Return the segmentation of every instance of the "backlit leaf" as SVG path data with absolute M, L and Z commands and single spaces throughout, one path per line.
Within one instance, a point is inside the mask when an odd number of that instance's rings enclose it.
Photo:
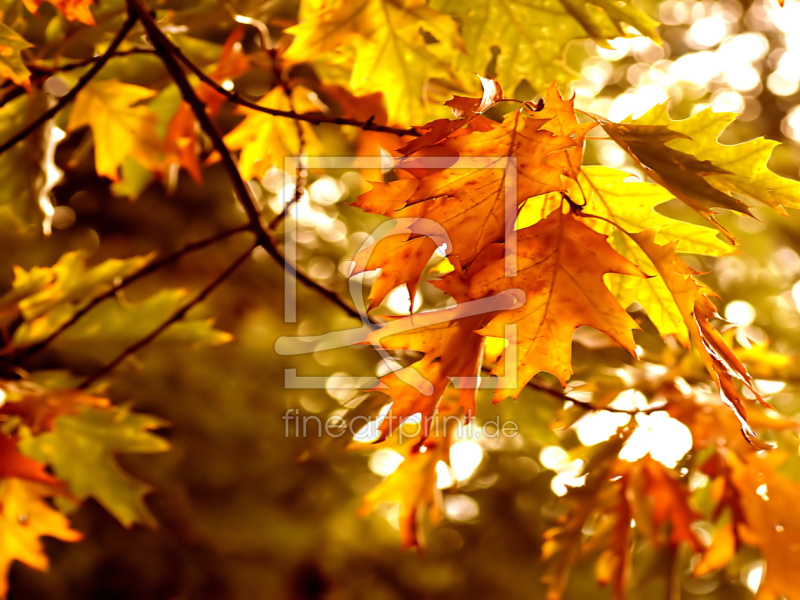
M 93 497 L 125 527 L 130 527 L 135 523 L 153 524 L 153 518 L 144 504 L 144 495 L 151 489 L 149 485 L 135 479 L 122 470 L 114 456 L 119 453 L 153 453 L 166 451 L 169 447 L 167 441 L 149 431 L 164 426 L 165 422 L 153 416 L 135 413 L 124 407 L 109 409 L 88 408 L 76 414 L 65 414 L 55 420 L 52 431 L 23 440 L 19 445 L 21 451 L 29 457 L 51 465 L 56 475 L 67 483 L 71 492 L 79 498 Z
M 90 82 L 77 96 L 67 127 L 71 131 L 87 125 L 92 129 L 95 148 L 95 161 L 97 173 L 115 181 L 119 180 L 119 168 L 125 158 L 130 157 L 151 170 L 158 170 L 163 158 L 163 143 L 158 137 L 156 131 L 157 117 L 147 106 L 140 103 L 155 96 L 156 92 L 147 88 L 114 80 Z

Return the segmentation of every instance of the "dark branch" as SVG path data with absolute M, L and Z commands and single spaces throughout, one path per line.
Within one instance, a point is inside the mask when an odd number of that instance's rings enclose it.
M 74 62 L 52 67 L 35 63 L 27 63 L 26 66 L 35 76 L 43 76 L 47 77 L 60 72 L 67 72 L 85 67 L 95 63 L 102 58 L 102 55 L 81 59 L 75 59 Z M 113 53 L 109 58 L 115 58 L 141 54 L 156 54 L 152 48 L 132 48 L 127 50 Z
M 336 294 L 297 269 L 285 259 L 268 231 L 262 226 L 260 213 L 250 188 L 243 179 L 218 127 L 208 114 L 205 106 L 198 97 L 176 57 L 181 57 L 180 50 L 166 38 L 140 0 L 127 0 L 129 10 L 139 18 L 144 26 L 150 40 L 181 93 L 183 98 L 191 108 L 201 128 L 211 141 L 214 148 L 220 156 L 220 161 L 231 182 L 235 196 L 248 218 L 250 230 L 256 235 L 258 244 L 291 275 L 305 286 L 319 293 L 338 306 L 352 317 L 363 321 L 362 315 Z M 218 88 L 214 81 L 203 74 L 203 78 Z
M 171 254 L 147 264 L 143 268 L 127 277 L 104 293 L 94 298 L 85 306 L 78 311 L 66 322 L 49 336 L 41 341 L 25 348 L 14 358 L 18 361 L 26 358 L 48 346 L 66 330 L 71 327 L 96 306 L 105 300 L 114 296 L 123 288 L 192 252 L 204 248 L 238 233 L 250 231 L 248 225 L 225 231 L 208 238 L 188 244 L 183 248 Z
M 600 411 L 630 415 L 643 414 L 666 410 L 666 404 L 653 405 L 642 409 L 624 409 L 608 406 L 597 406 L 588 401 L 580 400 L 570 396 L 564 392 L 550 387 L 531 379 L 525 386 L 537 392 L 544 393 L 563 402 L 570 402 L 588 411 Z M 490 368 L 485 366 L 480 369 L 485 372 L 489 372 Z
M 79 78 L 78 82 L 48 110 L 41 115 L 27 126 L 0 146 L 0 155 L 33 133 L 43 124 L 52 118 L 74 99 L 77 94 L 92 80 L 114 54 L 116 50 L 136 23 L 137 17 L 130 12 L 125 22 L 112 41 L 105 53 L 97 58 L 91 68 Z
M 229 277 L 240 266 L 249 258 L 255 246 L 251 246 L 246 252 L 242 254 L 227 268 L 209 284 L 204 288 L 190 301 L 174 313 L 159 326 L 148 335 L 127 348 L 109 363 L 93 374 L 78 386 L 79 389 L 85 389 L 102 377 L 112 371 L 127 358 L 137 352 L 150 343 L 173 324 L 184 318 L 188 311 L 202 301 L 216 288 Z
M 148 19 L 152 26 L 148 29 L 140 8 L 133 7 L 139 17 L 146 26 L 151 41 L 163 60 L 167 54 L 178 59 L 190 71 L 202 81 L 231 102 L 259 112 L 300 121 L 304 121 L 317 125 L 322 124 L 349 125 L 368 131 L 384 132 L 402 136 L 413 136 L 418 137 L 423 135 L 414 128 L 400 128 L 376 124 L 371 120 L 367 121 L 317 114 L 304 114 L 265 107 L 246 99 L 234 91 L 225 89 L 190 60 L 180 49 L 161 33 L 154 21 L 148 14 Z M 157 44 L 152 34 L 153 27 L 159 31 L 159 39 Z

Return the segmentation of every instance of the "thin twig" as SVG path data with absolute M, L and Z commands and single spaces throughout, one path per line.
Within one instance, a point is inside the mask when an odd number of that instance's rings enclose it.
M 394 135 L 420 137 L 422 134 L 414 128 L 400 128 L 376 124 L 374 122 L 319 114 L 306 114 L 265 107 L 244 98 L 236 92 L 224 88 L 189 59 L 180 49 L 161 33 L 160 33 L 158 45 L 153 38 L 151 41 L 163 60 L 166 54 L 176 58 L 190 71 L 202 81 L 231 102 L 259 112 L 300 121 L 304 121 L 316 125 L 324 124 L 347 125 L 357 127 L 366 131 L 373 131 L 396 134 Z M 140 8 L 135 8 L 137 13 L 144 23 L 144 19 L 141 15 Z M 158 28 L 152 18 L 153 27 Z
M 149 263 L 136 272 L 123 279 L 107 291 L 91 300 L 88 304 L 79 310 L 66 322 L 46 338 L 37 343 L 22 349 L 15 358 L 18 361 L 26 358 L 43 349 L 49 345 L 65 331 L 71 327 L 96 306 L 105 300 L 114 296 L 122 289 L 147 275 L 156 271 L 166 265 L 176 261 L 190 253 L 204 248 L 238 233 L 250 231 L 249 226 L 245 225 L 236 228 L 224 231 L 213 236 L 187 245 L 181 249 L 171 254 Z
M 588 411 L 600 411 L 630 415 L 643 414 L 666 410 L 666 404 L 657 404 L 640 409 L 636 408 L 632 409 L 624 409 L 608 406 L 598 406 L 593 404 L 589 401 L 577 399 L 560 390 L 555 389 L 531 379 L 526 385 L 529 389 L 547 394 L 563 402 L 570 402 Z M 491 367 L 483 366 L 480 368 L 484 372 L 489 372 Z
M 103 55 L 99 56 L 90 69 L 80 77 L 77 83 L 49 109 L 23 129 L 0 146 L 0 155 L 25 139 L 35 131 L 43 124 L 52 118 L 74 99 L 77 94 L 89 83 L 108 61 L 136 23 L 137 18 L 135 14 L 129 13 L 128 17 Z
M 610 406 L 598 406 L 593 404 L 589 401 L 576 399 L 564 392 L 539 383 L 531 379 L 525 386 L 535 390 L 547 394 L 564 402 L 570 402 L 579 407 L 589 411 L 599 411 L 629 415 L 644 414 L 666 410 L 666 404 L 656 404 L 645 408 L 623 409 Z
M 127 358 L 137 352 L 150 343 L 173 324 L 183 319 L 188 311 L 206 298 L 212 291 L 233 274 L 233 272 L 249 258 L 256 245 L 252 245 L 246 252 L 242 254 L 218 276 L 204 288 L 190 301 L 174 313 L 158 327 L 145 337 L 139 340 L 127 348 L 113 360 L 90 376 L 78 386 L 78 389 L 85 389 L 102 377 L 112 371 Z
M 74 61 L 66 64 L 52 67 L 34 63 L 27 63 L 26 66 L 32 73 L 39 75 L 51 76 L 51 75 L 62 72 L 67 72 L 88 66 L 97 62 L 102 57 L 99 55 L 83 59 L 74 59 Z M 127 50 L 116 52 L 108 58 L 116 58 L 141 54 L 156 54 L 152 48 L 132 48 Z
M 251 26 L 258 31 L 262 49 L 271 65 L 273 77 L 281 88 L 286 99 L 290 112 L 296 112 L 292 95 L 291 87 L 285 78 L 279 64 L 279 56 L 270 36 L 267 26 L 262 21 L 234 13 L 234 18 L 237 22 Z M 307 173 L 302 163 L 302 157 L 305 146 L 305 136 L 301 120 L 294 120 L 298 142 L 297 158 L 298 162 L 296 170 L 295 189 L 291 200 L 286 203 L 280 213 L 275 216 L 269 223 L 267 228 L 272 231 L 285 219 L 291 206 L 298 202 L 303 195 Z
M 257 237 L 258 244 L 291 275 L 305 286 L 319 293 L 338 306 L 350 316 L 363 321 L 362 315 L 334 292 L 326 288 L 288 262 L 278 248 L 270 233 L 262 226 L 260 213 L 250 188 L 243 179 L 218 127 L 208 114 L 205 107 L 192 86 L 178 61 L 181 54 L 179 49 L 166 38 L 140 0 L 127 0 L 129 10 L 140 19 L 151 41 L 183 97 L 192 110 L 201 128 L 211 141 L 214 148 L 220 156 L 220 161 L 230 180 L 237 200 L 248 218 L 250 228 Z M 205 78 L 216 88 L 218 84 L 209 78 Z

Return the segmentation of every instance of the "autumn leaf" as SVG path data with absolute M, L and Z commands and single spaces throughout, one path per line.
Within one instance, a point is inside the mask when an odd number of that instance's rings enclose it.
M 5 402 L 0 409 L 0 414 L 20 418 L 25 427 L 34 435 L 51 430 L 55 419 L 64 414 L 74 414 L 89 407 L 105 408 L 110 406 L 110 402 L 105 398 L 94 396 L 78 390 L 66 388 L 62 389 L 49 389 L 28 381 L 3 381 L 0 387 L 5 394 Z
M 18 439 L 10 436 L 0 435 L 0 481 L 10 478 L 22 479 L 49 485 L 56 485 L 58 480 L 46 472 L 46 466 L 19 453 L 17 446 Z
M 17 84 L 30 90 L 30 73 L 22 60 L 21 51 L 33 46 L 15 31 L 3 23 L 0 23 L 0 78 L 6 78 Z
M 463 410 L 456 390 L 450 389 L 444 393 L 436 415 L 438 420 L 427 432 L 423 426 L 410 427 L 402 432 L 413 438 L 403 442 L 399 435 L 385 440 L 373 447 L 393 450 L 402 456 L 403 460 L 395 471 L 365 495 L 360 514 L 363 515 L 373 511 L 384 502 L 398 505 L 398 517 L 401 539 L 405 547 L 424 546 L 425 541 L 421 534 L 423 520 L 426 515 L 431 524 L 436 524 L 442 517 L 442 494 L 437 485 L 439 463 L 450 464 L 449 453 Z M 393 433 L 400 432 L 398 427 Z
M 48 127 L 41 127 L 38 131 L 19 144 L 0 155 L 0 178 L 3 182 L 3 195 L 0 201 L 0 215 L 5 222 L 13 224 L 15 229 L 22 230 L 31 223 L 41 222 L 40 200 L 42 196 L 44 177 L 45 158 L 44 144 L 48 137 Z M 7 139 L 26 126 L 31 120 L 31 115 L 47 109 L 47 95 L 35 91 L 7 102 L 0 112 L 0 135 Z
M 311 155 L 318 155 L 321 149 L 314 130 L 308 123 L 294 121 L 241 107 L 240 112 L 246 115 L 245 119 L 234 129 L 225 136 L 224 140 L 231 150 L 240 150 L 239 169 L 245 179 L 260 178 L 272 167 L 286 169 L 286 159 L 300 156 L 300 141 L 299 126 L 305 145 L 305 152 Z M 259 105 L 282 110 L 290 110 L 292 106 L 300 113 L 316 111 L 319 107 L 311 101 L 308 90 L 301 86 L 295 86 L 291 91 L 293 101 L 291 105 L 282 87 L 275 87 L 259 101 Z
M 604 0 L 585 3 L 572 0 L 509 0 L 502 2 L 487 0 L 468 2 L 457 0 L 436 0 L 433 7 L 459 17 L 462 23 L 462 32 L 467 51 L 459 55 L 458 64 L 465 72 L 485 73 L 490 63 L 494 63 L 494 75 L 506 91 L 513 92 L 524 79 L 537 91 L 542 91 L 555 80 L 564 84 L 577 77 L 564 60 L 565 50 L 573 39 L 591 38 L 602 47 L 610 47 L 608 40 L 631 35 L 622 27 L 625 22 L 660 44 L 655 27 L 657 23 L 629 1 L 615 2 Z M 494 48 L 499 49 L 499 55 L 494 59 Z
M 419 237 L 411 239 L 411 234 L 402 232 L 389 235 L 362 249 L 353 257 L 354 267 L 350 275 L 352 277 L 368 271 L 380 270 L 379 274 L 370 287 L 367 310 L 371 310 L 380 305 L 390 292 L 401 285 L 406 285 L 409 295 L 409 314 L 416 298 L 417 289 L 426 267 L 437 247 L 435 242 L 430 237 Z
M 642 278 L 639 269 L 614 251 L 603 236 L 589 228 L 579 219 L 558 209 L 536 225 L 518 232 L 516 252 L 516 275 L 505 276 L 504 247 L 495 245 L 482 254 L 471 268 L 464 287 L 456 273 L 445 276 L 438 285 L 460 302 L 486 297 L 504 290 L 521 289 L 526 295 L 525 305 L 500 313 L 479 331 L 484 335 L 507 338 L 518 353 L 518 364 L 508 364 L 509 350 L 505 351 L 500 364 L 492 371 L 508 373 L 509 369 L 517 369 L 517 387 L 496 390 L 495 401 L 518 394 L 530 379 L 542 371 L 552 373 L 565 385 L 571 374 L 571 346 L 573 333 L 580 325 L 589 325 L 605 333 L 620 345 L 633 353 L 635 345 L 631 331 L 638 327 L 604 285 L 603 276 L 608 273 L 618 273 Z M 510 333 L 505 330 L 510 325 L 516 326 Z
M 54 495 L 52 488 L 29 481 L 15 478 L 0 479 L 0 596 L 5 597 L 8 590 L 8 574 L 12 561 L 17 560 L 35 569 L 46 571 L 50 565 L 39 538 L 45 536 L 53 537 L 66 541 L 77 541 L 82 538 L 81 534 L 70 527 L 67 518 L 49 506 L 45 499 Z
M 135 302 L 130 302 L 121 297 L 104 301 L 72 327 L 64 331 L 54 343 L 54 348 L 66 352 L 71 350 L 71 356 L 91 359 L 100 362 L 105 362 L 108 356 L 112 356 L 122 351 L 128 346 L 157 328 L 191 298 L 191 293 L 184 289 L 162 289 L 146 298 Z M 188 318 L 173 324 L 152 343 L 155 347 L 169 344 L 190 347 L 194 345 L 216 345 L 231 342 L 231 334 L 215 329 L 212 319 Z M 16 342 L 23 345 L 36 341 L 20 337 Z
M 648 230 L 630 235 L 650 259 L 672 295 L 676 306 L 680 312 L 688 329 L 691 342 L 702 358 L 707 370 L 719 389 L 721 398 L 733 411 L 740 422 L 742 433 L 753 444 L 762 445 L 747 421 L 742 396 L 735 383 L 740 382 L 757 399 L 761 400 L 761 396 L 746 368 L 711 324 L 710 319 L 717 317 L 716 309 L 708 297 L 709 291 L 701 286 L 694 278 L 694 271 L 675 255 L 675 243 L 660 246 L 654 242 L 654 232 Z
M 619 591 L 624 589 L 630 570 L 630 549 L 632 542 L 630 534 L 630 509 L 627 496 L 627 482 L 613 470 L 618 467 L 618 454 L 634 429 L 631 425 L 618 429 L 618 434 L 594 449 L 587 458 L 584 470 L 586 477 L 584 485 L 569 488 L 563 499 L 562 510 L 553 526 L 544 531 L 541 558 L 546 563 L 542 581 L 547 587 L 546 596 L 548 600 L 559 600 L 563 597 L 569 580 L 572 567 L 580 557 L 585 543 L 584 530 L 587 523 L 595 517 L 611 524 L 611 529 L 593 530 L 597 533 L 605 533 L 613 538 L 613 546 L 609 548 L 610 552 L 601 554 L 596 563 L 596 576 L 605 584 L 613 583 L 614 588 Z M 621 528 L 624 521 L 627 530 Z
M 399 136 L 393 133 L 351 126 L 343 126 L 342 132 L 355 148 L 355 156 L 367 158 L 366 166 L 359 169 L 363 178 L 366 182 L 382 181 L 384 169 L 375 159 L 379 157 L 400 155 L 398 149 L 413 138 L 406 136 Z M 309 83 L 311 88 L 334 115 L 344 118 L 360 120 L 366 115 L 376 123 L 388 123 L 388 117 L 381 92 L 357 96 L 344 86 L 319 84 L 313 86 Z
M 667 534 L 669 543 L 674 546 L 684 543 L 697 552 L 703 548 L 692 528 L 693 524 L 701 519 L 701 515 L 690 505 L 690 494 L 684 482 L 680 481 L 676 473 L 647 455 L 634 464 L 634 476 L 637 480 L 637 491 L 643 498 L 647 498 L 650 517 L 655 527 Z M 658 538 L 653 536 L 652 541 L 655 546 L 659 544 Z
M 130 275 L 143 267 L 152 257 L 143 256 L 126 259 L 110 259 L 90 268 L 86 263 L 86 257 L 81 251 L 64 253 L 53 267 L 35 267 L 27 271 L 19 267 L 14 268 L 13 288 L 0 298 L 0 314 L 7 322 L 19 316 L 26 322 L 17 330 L 18 340 L 36 340 L 44 338 L 63 324 L 95 296 L 105 292 L 113 286 L 115 280 Z
M 710 162 L 724 172 L 712 172 L 703 177 L 714 188 L 726 194 L 738 194 L 771 207 L 782 214 L 786 214 L 784 207 L 800 208 L 800 182 L 779 176 L 770 170 L 767 165 L 773 150 L 781 143 L 763 137 L 732 145 L 722 144 L 717 141 L 723 132 L 736 118 L 736 113 L 715 112 L 709 107 L 684 120 L 672 120 L 668 115 L 666 103 L 656 106 L 636 120 L 627 119 L 626 122 L 647 126 L 664 126 L 682 136 L 666 142 L 666 146 L 681 152 L 690 153 L 699 160 Z
M 165 165 L 174 164 L 184 167 L 197 182 L 203 181 L 200 159 L 202 151 L 202 143 L 199 133 L 199 126 L 189 104 L 184 101 L 179 106 L 168 125 L 165 140 Z M 219 59 L 209 74 L 210 78 L 217 82 L 233 79 L 245 73 L 250 67 L 250 61 L 245 53 L 241 42 L 244 35 L 244 28 L 240 27 L 233 30 L 222 46 Z M 203 81 L 196 88 L 199 100 L 206 106 L 209 114 L 215 116 L 219 111 L 227 98 Z
M 731 470 L 731 479 L 738 492 L 746 522 L 738 523 L 737 530 L 743 542 L 759 548 L 766 561 L 765 573 L 756 595 L 757 600 L 776 600 L 783 597 L 792 600 L 800 597 L 797 586 L 797 566 L 800 560 L 800 522 L 794 509 L 800 489 L 800 485 L 777 472 L 777 468 L 786 458 L 777 451 L 765 456 L 753 453 L 745 457 L 738 457 L 730 452 L 725 452 L 724 457 Z
M 153 524 L 154 520 L 143 502 L 144 495 L 151 489 L 149 485 L 135 479 L 121 469 L 114 457 L 116 453 L 154 453 L 169 450 L 169 443 L 149 431 L 166 425 L 163 421 L 153 416 L 135 413 L 124 407 L 103 408 L 88 408 L 76 414 L 64 414 L 55 419 L 52 430 L 20 441 L 19 448 L 24 454 L 34 459 L 51 465 L 56 475 L 67 483 L 71 492 L 81 500 L 92 496 L 125 527 L 130 527 L 135 523 Z
M 381 424 L 381 432 L 384 437 L 411 415 L 421 413 L 424 435 L 447 387 L 458 378 L 478 378 L 483 349 L 483 337 L 474 332 L 488 320 L 486 311 L 471 315 L 468 307 L 458 306 L 450 309 L 429 312 L 393 320 L 381 328 L 369 334 L 364 343 L 369 343 L 386 350 L 413 350 L 424 354 L 422 359 L 411 365 L 383 376 L 375 389 L 389 396 L 393 402 L 391 408 Z M 467 383 L 459 390 L 458 403 L 467 417 L 474 416 L 477 385 Z
M 95 161 L 97 173 L 114 181 L 119 180 L 119 169 L 125 157 L 131 157 L 148 169 L 158 171 L 163 152 L 163 144 L 156 134 L 156 115 L 139 102 L 152 98 L 156 94 L 154 90 L 113 80 L 91 82 L 77 96 L 67 127 L 70 132 L 84 126 L 89 126 L 93 133 L 95 148 Z
M 402 542 L 405 547 L 422 545 L 423 541 L 420 536 L 420 522 L 426 512 L 433 524 L 441 518 L 441 493 L 437 488 L 437 465 L 440 460 L 447 460 L 450 444 L 447 435 L 436 439 L 428 438 L 424 447 L 406 444 L 411 450 L 397 469 L 383 481 L 365 495 L 360 514 L 367 514 L 383 503 L 390 503 L 399 505 L 398 517 Z
M 635 264 L 648 275 L 654 275 L 658 272 L 635 241 L 621 231 L 638 232 L 652 228 L 658 244 L 676 243 L 676 251 L 709 256 L 719 256 L 732 252 L 732 247 L 716 237 L 716 230 L 669 218 L 656 211 L 656 207 L 674 197 L 671 193 L 658 185 L 634 180 L 629 173 L 602 166 L 586 166 L 581 169 L 576 181 L 570 181 L 568 189 L 570 196 L 582 204 L 584 213 L 602 217 L 592 222 L 592 227 L 600 233 L 608 235 L 611 246 L 621 255 Z M 684 345 L 688 344 L 688 330 L 670 292 L 660 277 L 636 278 L 613 275 L 606 279 L 609 288 L 623 307 L 629 307 L 635 302 L 641 305 L 662 336 L 675 335 Z M 554 194 L 547 197 L 529 199 L 519 214 L 518 228 L 537 221 L 561 203 L 561 198 Z
M 507 114 L 502 123 L 495 123 L 481 116 L 472 120 L 467 128 L 457 130 L 419 157 L 415 155 L 400 167 L 417 180 L 417 187 L 409 194 L 409 182 L 401 178 L 402 184 L 374 190 L 361 197 L 355 205 L 363 208 L 384 203 L 392 207 L 394 216 L 418 219 L 407 227 L 411 234 L 440 238 L 443 227 L 450 239 L 450 260 L 458 260 L 462 268 L 468 267 L 486 246 L 502 240 L 516 218 L 517 208 L 526 198 L 563 188 L 561 177 L 564 167 L 554 155 L 560 151 L 576 147 L 577 142 L 567 136 L 555 135 L 543 128 L 550 120 L 538 118 L 537 114 L 524 107 Z M 444 167 L 437 168 L 441 163 L 426 159 L 431 152 L 444 159 Z M 407 208 L 396 209 L 399 194 Z
M 437 77 L 452 79 L 449 65 L 461 43 L 456 22 L 449 16 L 434 10 L 421 0 L 335 0 L 331 2 L 320 0 L 302 0 L 300 23 L 285 30 L 295 38 L 282 58 L 292 62 L 311 61 L 332 52 L 338 61 L 346 61 L 352 64 L 349 86 L 351 91 L 359 95 L 382 92 L 385 98 L 390 122 L 407 124 L 422 122 L 430 114 L 424 91 L 429 81 Z M 434 37 L 436 42 L 426 41 L 423 31 Z
M 716 221 L 714 208 L 719 207 L 750 215 L 749 206 L 731 194 L 736 194 L 765 204 L 785 214 L 783 206 L 800 207 L 800 182 L 779 177 L 767 168 L 767 161 L 777 143 L 762 138 L 732 146 L 722 145 L 717 142 L 719 135 L 735 118 L 731 113 L 714 113 L 710 108 L 682 121 L 673 121 L 667 114 L 666 103 L 656 107 L 638 119 L 627 119 L 620 125 L 600 117 L 599 122 L 606 132 L 644 168 L 647 174 L 712 223 L 734 243 L 733 235 Z
M 86 25 L 96 25 L 95 20 L 91 12 L 90 7 L 94 5 L 93 0 L 46 0 L 49 3 L 56 7 L 64 16 L 68 21 L 78 21 Z M 29 11 L 36 14 L 39 8 L 45 1 L 45 0 L 23 0 L 23 3 Z

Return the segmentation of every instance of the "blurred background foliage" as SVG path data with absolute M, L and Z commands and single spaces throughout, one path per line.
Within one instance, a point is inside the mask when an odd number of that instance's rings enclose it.
M 480 398 L 478 424 L 500 418 L 518 423 L 521 435 L 503 440 L 466 439 L 452 448 L 453 473 L 441 473 L 445 520 L 427 531 L 425 552 L 403 551 L 398 540 L 396 511 L 389 506 L 363 518 L 357 514 L 364 495 L 397 465 L 391 451 L 353 452 L 340 443 L 285 434 L 285 411 L 328 417 L 362 400 L 355 392 L 335 389 L 285 390 L 284 369 L 320 377 L 375 375 L 377 356 L 365 347 L 281 357 L 273 348 L 278 336 L 311 335 L 355 326 L 340 310 L 302 287 L 298 290 L 298 323 L 283 322 L 284 272 L 267 255 L 257 256 L 191 314 L 215 318 L 217 327 L 235 336 L 229 344 L 200 349 L 162 342 L 146 349 L 120 368 L 109 391 L 112 399 L 165 418 L 172 426 L 161 431 L 174 448 L 165 454 L 123 458 L 126 468 L 155 487 L 147 502 L 161 527 L 126 530 L 91 500 L 76 513 L 74 523 L 87 537 L 79 543 L 46 542 L 53 567 L 43 574 L 16 563 L 11 575 L 11 599 L 157 598 L 257 599 L 544 598 L 539 557 L 543 532 L 559 510 L 558 498 L 578 473 L 580 451 L 600 425 L 596 416 L 556 432 L 551 426 L 561 406 L 556 399 L 526 390 L 518 401 L 491 405 L 489 396 Z M 771 168 L 794 179 L 800 175 L 800 2 L 708 0 L 666 0 L 643 7 L 661 22 L 662 47 L 645 38 L 617 39 L 610 50 L 585 41 L 568 47 L 567 62 L 582 76 L 574 85 L 578 107 L 618 120 L 669 99 L 672 117 L 681 119 L 705 107 L 743 113 L 722 139 L 729 144 L 761 135 L 787 143 L 774 152 Z M 163 183 L 131 170 L 115 185 L 95 175 L 86 131 L 72 134 L 58 147 L 52 162 L 65 173 L 53 192 L 53 234 L 46 239 L 21 216 L 0 207 L 1 290 L 11 286 L 11 265 L 51 265 L 66 250 L 85 249 L 93 262 L 156 251 L 163 254 L 243 222 L 224 173 L 216 164 L 205 168 L 201 185 L 182 172 Z M 793 357 L 800 347 L 800 218 L 754 209 L 760 221 L 725 214 L 723 223 L 739 237 L 743 254 L 694 262 L 707 283 L 721 294 L 720 311 L 741 328 L 735 340 L 741 346 L 768 343 L 774 351 Z M 299 263 L 317 280 L 345 294 L 349 260 L 378 221 L 346 205 L 365 188 L 358 173 L 312 173 L 306 197 L 285 230 L 296 230 Z M 195 61 L 210 65 L 230 30 L 230 9 L 266 22 L 276 32 L 296 19 L 296 2 L 242 0 L 226 5 L 214 2 L 162 2 L 161 8 L 175 9 L 174 37 Z M 39 18 L 27 17 L 26 37 L 36 45 L 62 44 L 64 56 L 85 57 L 120 23 L 121 3 L 103 2 L 96 29 L 71 27 L 45 4 Z M 196 290 L 221 271 L 246 242 L 234 237 L 166 268 L 124 291 L 132 299 L 175 284 Z M 747 550 L 728 568 L 696 580 L 681 575 L 683 598 L 749 598 L 757 588 L 763 563 Z M 582 330 L 575 339 L 576 379 L 606 378 L 612 388 L 630 378 L 630 357 L 608 348 L 598 352 L 596 337 Z M 791 360 L 777 367 L 758 362 L 753 373 L 777 410 L 790 416 L 800 412 L 794 386 L 797 372 Z M 101 76 L 150 86 L 161 86 L 167 78 L 156 57 L 134 56 L 112 60 Z M 664 596 L 663 552 L 642 546 L 634 556 L 637 576 L 630 597 Z M 66 369 L 89 374 L 104 360 L 57 345 L 30 361 L 30 369 Z M 283 173 L 272 169 L 255 190 L 267 213 L 279 211 L 288 188 Z M 594 561 L 587 557 L 573 570 L 568 598 L 605 597 L 594 581 Z M 620 149 L 605 141 L 590 142 L 586 160 L 637 172 Z M 316 130 L 329 156 L 352 152 L 353 131 L 324 125 Z M 40 109 L 23 97 L 5 108 L 0 126 L 4 138 L 17 129 L 26 112 Z M 274 84 L 267 69 L 237 81 L 237 89 L 258 97 Z M 178 105 L 178 92 L 170 85 L 154 101 L 164 125 Z M 0 171 L 7 194 L 29 194 L 25 173 Z M 647 326 L 637 340 L 646 351 L 665 352 L 665 344 Z M 397 290 L 377 313 L 402 313 L 409 299 Z M 437 306 L 444 298 L 425 282 L 420 294 L 423 307 Z M 797 444 L 785 443 L 792 456 L 785 473 L 800 480 Z M 218 117 L 224 127 L 233 127 L 241 117 L 228 107 Z M 522 86 L 514 97 L 534 100 L 540 92 Z M 682 205 L 665 209 L 690 220 Z M 708 503 L 699 481 L 696 501 Z M 20 6 L 4 0 L 6 15 Z M 256 44 L 251 31 L 244 44 Z

